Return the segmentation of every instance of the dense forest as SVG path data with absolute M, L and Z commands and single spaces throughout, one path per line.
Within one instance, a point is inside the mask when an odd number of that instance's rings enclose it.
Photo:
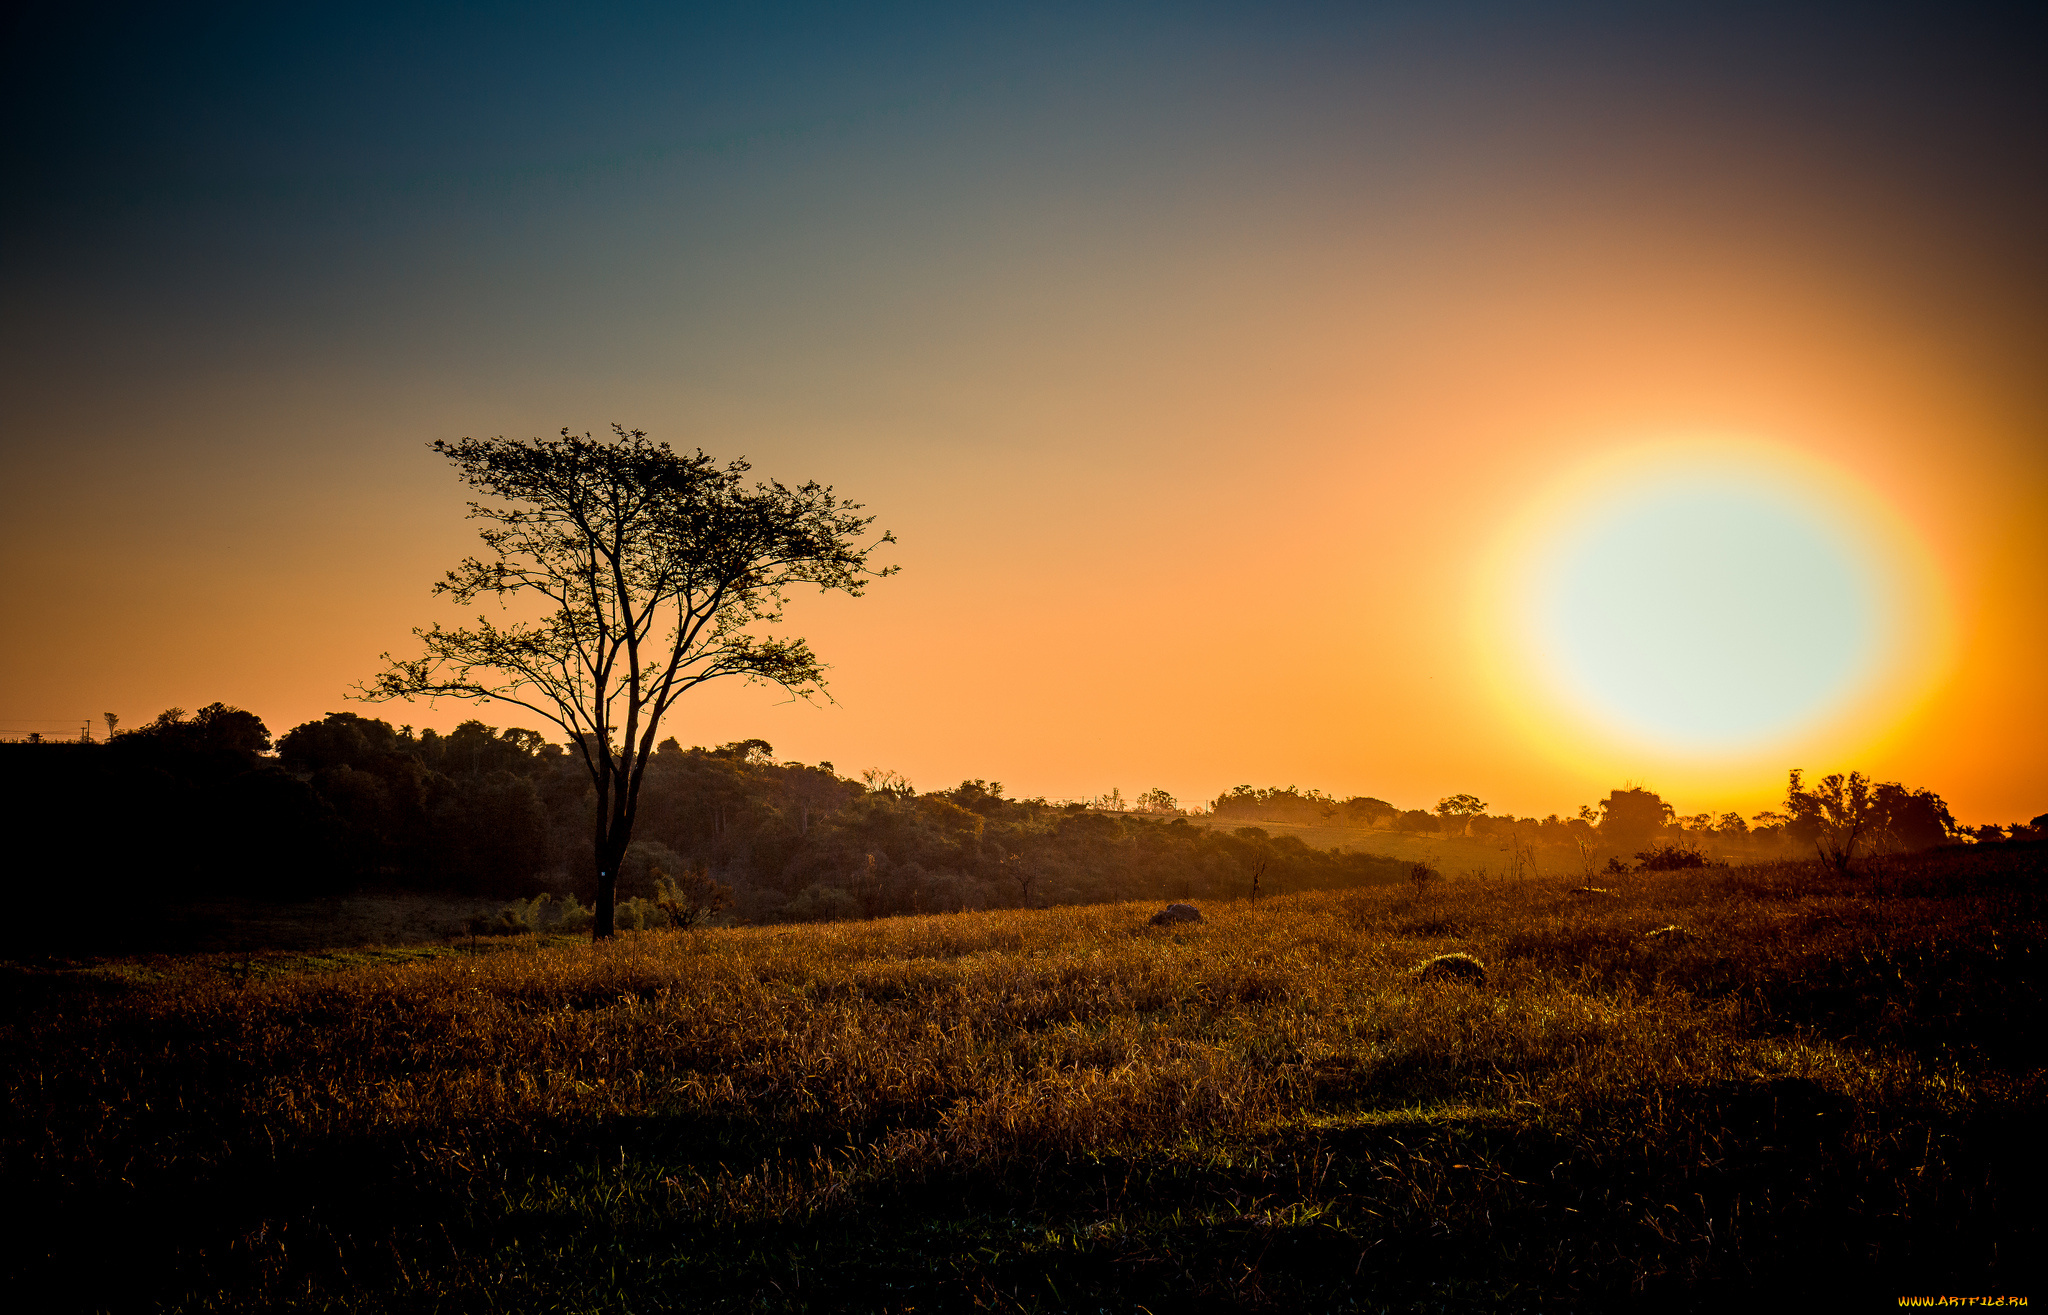
M 230 896 L 293 899 L 367 887 L 517 898 L 543 891 L 590 897 L 592 790 L 580 757 L 528 730 L 463 723 L 447 736 L 342 712 L 294 728 L 275 740 L 254 714 L 216 704 L 189 715 L 177 708 L 104 744 L 0 745 L 0 765 L 22 872 L 49 874 L 49 884 L 22 883 L 59 904 Z M 696 872 L 731 888 L 731 916 L 748 922 L 799 921 L 1146 898 L 1194 898 L 1248 893 L 1255 875 L 1266 894 L 1397 880 L 1408 866 L 1378 855 L 1327 852 L 1250 827 L 1216 831 L 1163 813 L 1107 813 L 1081 805 L 1005 798 L 1001 783 L 970 779 L 949 790 L 919 794 L 894 775 L 867 784 L 839 776 L 830 764 L 779 763 L 763 740 L 687 750 L 669 738 L 649 760 L 634 841 L 621 873 L 620 897 L 653 896 L 658 881 Z

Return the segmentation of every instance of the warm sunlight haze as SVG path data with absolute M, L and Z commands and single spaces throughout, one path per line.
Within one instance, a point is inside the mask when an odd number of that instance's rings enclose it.
M 866 1315 L 1844 1311 L 2048 1301 L 2048 248 L 2048 5 L 1773 0 L 866 0 L 165 3 L 13 4 L 0 29 L 0 869 L 0 1185 L 0 1290 L 50 1312 L 656 1312 Z

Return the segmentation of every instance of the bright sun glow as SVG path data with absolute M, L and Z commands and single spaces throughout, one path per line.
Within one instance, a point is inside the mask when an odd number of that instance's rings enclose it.
M 1546 738 L 1598 739 L 1674 755 L 1730 756 L 1778 750 L 1821 728 L 1873 716 L 1896 723 L 1937 664 L 1945 630 L 1940 588 L 1918 542 L 1887 508 L 1841 473 L 1782 449 L 1739 440 L 1660 444 L 1622 451 L 1577 472 L 1537 501 L 1496 547 L 1481 605 L 1484 638 L 1501 694 Z
M 1623 501 L 1589 510 L 1588 521 L 1559 536 L 1538 568 L 1524 623 L 1546 664 L 1578 700 L 1641 734 L 1668 742 L 1715 747 L 1754 741 L 1821 712 L 1855 692 L 1871 669 L 1880 630 L 1878 582 L 1839 528 L 1776 489 L 1751 487 L 1721 475 L 1690 479 L 1673 474 L 1664 483 L 1636 489 Z

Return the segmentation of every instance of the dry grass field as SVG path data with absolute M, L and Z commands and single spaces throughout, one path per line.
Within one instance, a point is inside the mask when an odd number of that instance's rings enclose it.
M 1943 853 L 1842 877 L 1797 864 L 1628 876 L 1606 894 L 1574 894 L 1557 878 L 1329 892 L 1206 907 L 1204 924 L 1155 929 L 1134 904 L 623 937 L 605 946 L 531 939 L 319 955 L 200 956 L 7 966 L 0 1048 L 0 1160 L 14 1213 L 3 1251 L 8 1282 L 80 1309 L 521 1311 L 1362 1310 L 1710 1309 L 1803 1297 L 1819 1310 L 1894 1305 L 1898 1294 L 2028 1292 L 2042 1251 L 2042 856 L 2018 846 Z M 1485 979 L 1422 977 L 1421 964 L 1460 951 L 1485 964 Z

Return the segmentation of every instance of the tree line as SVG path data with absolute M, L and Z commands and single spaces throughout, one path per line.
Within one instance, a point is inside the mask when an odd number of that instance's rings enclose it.
M 447 734 L 336 712 L 273 737 L 256 715 L 217 703 L 189 714 L 177 708 L 99 745 L 0 746 L 27 868 L 91 875 L 59 887 L 81 906 L 95 898 L 183 900 L 230 896 L 290 900 L 365 888 L 519 898 L 545 891 L 591 899 L 597 891 L 590 839 L 600 804 L 581 756 L 528 730 L 465 722 Z M 1007 797 L 1000 782 L 971 779 L 945 791 L 918 792 L 894 772 L 849 780 L 830 765 L 779 761 L 765 740 L 686 749 L 669 737 L 648 757 L 634 838 L 614 875 L 619 897 L 651 899 L 684 877 L 723 886 L 734 918 L 760 923 L 1136 899 L 1213 898 L 1249 894 L 1254 877 L 1266 893 L 1401 880 L 1408 865 L 1377 855 L 1328 852 L 1252 827 L 1221 831 L 1162 814 L 1108 815 L 1085 806 Z
M 1873 781 L 1859 772 L 1829 774 L 1808 786 L 1803 769 L 1791 770 L 1783 809 L 1766 809 L 1746 818 L 1739 812 L 1680 814 L 1656 792 L 1639 785 L 1624 785 L 1568 817 L 1555 813 L 1541 818 L 1488 813 L 1486 802 L 1462 792 L 1439 800 L 1433 809 L 1405 809 L 1369 795 L 1340 799 L 1313 788 L 1235 786 L 1208 806 L 1218 820 L 1369 828 L 1413 834 L 1513 838 L 1530 845 L 1599 854 L 1614 859 L 1658 849 L 1678 849 L 1706 855 L 1816 854 L 1831 861 L 1844 844 L 1868 852 L 1912 852 L 1947 843 L 2048 839 L 2048 813 L 2011 826 L 1959 824 L 1940 795 L 1930 789 Z
M 1336 800 L 1311 789 L 1237 787 L 1214 800 L 1208 826 L 1166 808 L 1125 812 L 1007 796 L 1001 782 L 978 779 L 923 793 L 894 771 L 842 777 L 831 764 L 779 761 L 765 740 L 685 749 L 671 736 L 648 757 L 635 835 L 614 876 L 617 897 L 654 901 L 687 886 L 740 922 L 810 921 L 1117 900 L 1215 898 L 1404 880 L 1412 865 L 1379 855 L 1322 851 L 1254 823 L 1306 821 L 1502 838 L 1659 865 L 1709 861 L 1730 851 L 1809 854 L 1844 867 L 1858 855 L 1972 840 L 2048 838 L 2048 815 L 1989 834 L 1958 826 L 1938 794 L 1848 773 L 1813 780 L 1791 772 L 1783 812 L 1682 816 L 1651 789 L 1626 785 L 1570 818 L 1492 815 L 1475 795 L 1451 795 L 1429 810 L 1403 809 L 1371 797 Z M 583 757 L 531 730 L 466 721 L 447 734 L 336 712 L 277 737 L 252 713 L 217 703 L 190 713 L 175 708 L 102 744 L 0 745 L 0 789 L 10 804 L 17 898 L 53 917 L 88 919 L 109 899 L 131 904 L 239 897 L 286 901 L 368 888 L 523 900 L 542 893 L 592 900 L 597 889 L 590 839 L 600 805 Z

